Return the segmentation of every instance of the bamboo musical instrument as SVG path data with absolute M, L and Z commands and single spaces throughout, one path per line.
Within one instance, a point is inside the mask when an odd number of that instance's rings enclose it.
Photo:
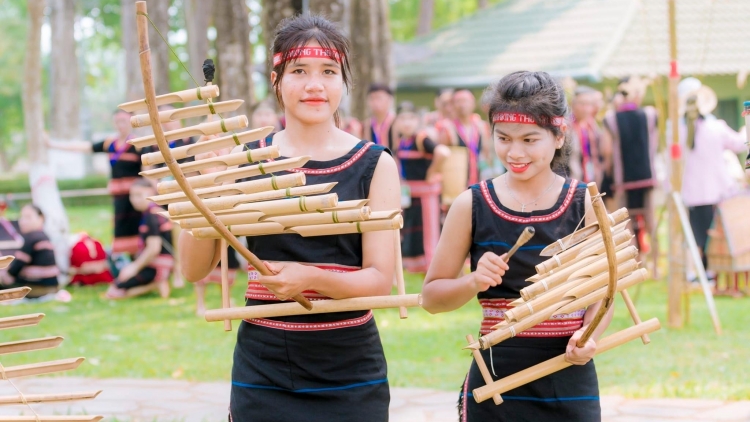
M 279 157 L 278 147 L 274 146 L 269 147 L 244 151 L 202 160 L 184 163 L 179 165 L 183 172 L 193 172 L 222 166 L 230 167 Z M 143 177 L 154 179 L 166 177 L 171 174 L 167 167 L 146 170 L 138 173 Z
M 230 285 L 228 275 L 228 248 L 226 240 L 222 238 L 220 242 L 221 254 L 220 260 L 221 282 L 221 293 L 222 307 L 227 308 L 231 307 L 230 300 Z M 231 320 L 224 320 L 224 331 L 232 331 L 232 325 Z
M 488 369 L 481 353 L 478 349 L 472 347 L 471 351 L 474 358 L 477 361 L 479 369 L 485 384 L 491 384 L 493 380 Z M 498 405 L 502 404 L 503 401 L 500 394 L 494 394 L 492 397 L 495 404 Z M 467 343 L 471 344 L 475 343 L 474 337 L 470 334 L 466 336 Z
M 506 256 L 504 260 L 506 264 L 519 248 L 525 244 L 533 237 L 535 233 L 535 229 L 530 226 L 526 226 L 523 230 L 521 234 L 517 240 L 514 245 L 509 251 Z
M 152 105 L 157 107 L 163 105 L 175 103 L 185 103 L 193 101 L 218 97 L 220 92 L 218 86 L 212 85 L 166 94 L 154 97 Z M 117 107 L 131 113 L 139 110 L 143 110 L 147 109 L 147 103 L 145 98 L 140 100 L 133 101 L 121 104 Z M 158 121 L 158 115 L 151 117 L 152 121 Z
M 168 110 L 162 111 L 158 113 L 159 118 L 158 122 L 163 123 L 197 117 L 204 116 L 208 114 L 214 114 L 234 111 L 241 106 L 244 102 L 243 100 L 230 100 L 220 102 Z M 131 127 L 136 128 L 151 125 L 151 120 L 148 114 L 140 114 L 131 117 Z
M 601 223 L 597 222 L 589 225 L 561 239 L 558 239 L 555 243 L 551 244 L 544 248 L 540 254 L 542 256 L 552 256 L 557 253 L 564 251 L 584 240 L 590 236 L 600 232 Z M 628 211 L 624 207 L 615 211 L 611 214 L 606 214 L 606 219 L 613 226 L 617 225 L 628 218 Z
M 228 195 L 249 194 L 272 190 L 277 190 L 301 186 L 305 184 L 305 175 L 301 172 L 280 176 L 273 176 L 270 178 L 261 179 L 227 185 L 198 189 L 194 191 L 202 199 Z M 170 194 L 158 195 L 147 198 L 151 201 L 157 204 L 162 205 L 185 201 L 185 194 L 180 192 Z
M 85 415 L 79 416 L 43 416 L 0 416 L 0 422 L 97 422 L 103 419 L 103 416 L 89 416 Z
M 164 136 L 167 142 L 179 139 L 183 139 L 195 136 L 208 136 L 240 129 L 247 127 L 249 123 L 246 116 L 238 116 L 216 121 L 208 122 L 193 126 L 174 130 L 168 132 L 164 132 Z M 156 145 L 157 141 L 154 135 L 151 135 L 132 139 L 127 141 L 131 145 L 139 149 L 144 147 Z
M 7 317 L 0 318 L 0 330 L 30 326 L 38 325 L 42 319 L 45 315 L 41 313 L 33 314 Z
M 417 294 L 364 297 L 345 299 L 335 299 L 315 300 L 315 305 L 312 310 L 306 311 L 293 303 L 284 303 L 220 309 L 207 310 L 205 314 L 206 321 L 211 322 L 221 321 L 227 319 L 237 320 L 299 315 L 367 310 L 404 307 L 414 307 L 421 306 L 421 295 Z
M 274 130 L 272 126 L 265 127 L 254 129 L 238 134 L 234 134 L 193 144 L 177 147 L 172 149 L 173 157 L 177 160 L 193 157 L 199 154 L 249 143 L 264 138 Z M 160 151 L 157 151 L 141 155 L 142 165 L 147 166 L 164 163 L 165 161 L 164 157 Z
M 600 237 L 594 236 L 580 243 L 575 246 L 557 254 L 550 258 L 535 266 L 538 275 L 526 280 L 531 281 L 535 277 L 540 277 L 553 271 L 578 258 L 582 258 L 593 255 L 604 253 L 603 244 Z M 616 245 L 623 242 L 622 233 L 627 233 L 632 237 L 632 232 L 626 228 L 630 220 L 626 220 L 613 228 L 615 234 L 614 239 Z
M 20 405 L 26 403 L 44 403 L 61 402 L 82 400 L 95 398 L 103 391 L 99 390 L 96 391 L 60 394 L 37 394 L 10 396 L 0 396 L 0 405 Z M 43 416 L 40 420 L 45 420 Z
M 522 371 L 473 390 L 473 396 L 478 403 L 480 403 L 492 397 L 496 394 L 501 394 L 538 379 L 571 366 L 571 364 L 565 360 L 564 354 L 548 360 Z M 654 318 L 639 324 L 625 329 L 602 339 L 597 344 L 596 356 L 606 352 L 641 336 L 658 330 L 660 326 L 658 319 Z
M 403 271 L 403 264 L 401 248 L 401 239 L 400 230 L 394 230 L 394 237 L 395 265 L 395 270 L 396 284 L 398 295 L 403 296 L 406 294 L 405 289 L 405 283 Z M 399 315 L 400 319 L 406 319 L 408 316 L 408 310 L 406 306 L 399 306 Z
M 36 339 L 16 341 L 12 342 L 0 343 L 0 355 L 12 354 L 40 350 L 50 349 L 58 347 L 63 342 L 63 338 L 59 336 L 49 337 Z
M 13 260 L 15 258 L 12 256 L 1 256 L 0 259 L 0 269 L 4 269 L 8 267 Z
M 228 170 L 187 178 L 187 182 L 190 188 L 201 188 L 208 187 L 227 182 L 234 182 L 238 179 L 251 177 L 295 168 L 303 165 L 311 158 L 307 156 L 293 158 L 275 161 L 271 163 L 261 163 L 257 165 Z M 157 192 L 160 194 L 165 194 L 183 191 L 176 181 L 164 181 L 157 184 Z
M 31 287 L 21 287 L 17 288 L 14 288 L 0 291 L 0 301 L 3 301 L 23 298 L 31 291 Z M 11 261 L 13 258 L 11 256 Z

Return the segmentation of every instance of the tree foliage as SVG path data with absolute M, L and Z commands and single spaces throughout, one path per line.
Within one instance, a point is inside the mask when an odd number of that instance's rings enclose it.
M 410 40 L 416 36 L 418 23 L 420 0 L 389 0 L 390 6 L 390 26 L 394 42 L 402 42 Z M 434 0 L 433 30 L 460 20 L 462 18 L 474 13 L 478 10 L 479 0 Z M 502 2 L 503 0 L 489 0 L 490 5 Z

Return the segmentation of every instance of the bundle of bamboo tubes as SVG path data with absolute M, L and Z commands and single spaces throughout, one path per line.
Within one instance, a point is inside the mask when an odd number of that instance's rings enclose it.
M 52 361 L 13 366 L 1 366 L 2 379 L 10 379 L 30 376 L 51 374 L 76 369 L 86 358 L 79 357 Z M 28 405 L 34 403 L 50 403 L 94 399 L 102 392 L 98 391 L 54 393 L 42 394 L 25 394 L 19 391 L 19 395 L 0 396 L 0 405 Z M 0 343 L 0 355 L 23 353 L 56 348 L 64 341 L 63 337 L 57 336 L 50 336 L 41 338 Z M 50 421 L 93 422 L 101 420 L 102 416 L 91 415 L 71 416 L 50 416 L 38 415 L 36 416 L 16 416 L 3 417 L 2 421 Z M 35 326 L 39 324 L 45 315 L 40 313 L 0 318 L 0 330 Z M 0 291 L 0 302 L 22 299 L 32 290 L 28 286 Z M 5 269 L 13 260 L 12 256 L 0 257 L 0 269 Z
M 535 366 L 523 372 L 498 380 L 493 380 L 480 352 L 511 338 L 551 318 L 583 309 L 604 300 L 607 308 L 611 305 L 612 295 L 619 291 L 636 326 L 599 341 L 598 353 L 608 350 L 636 337 L 640 337 L 645 345 L 649 343 L 648 333 L 659 329 L 658 320 L 642 322 L 626 289 L 646 280 L 648 271 L 639 267 L 637 247 L 631 246 L 633 235 L 627 228 L 629 212 L 624 208 L 607 215 L 595 186 L 588 185 L 598 222 L 585 227 L 546 247 L 540 255 L 551 257 L 536 266 L 537 274 L 526 280 L 533 284 L 521 290 L 521 298 L 509 304 L 513 308 L 504 314 L 504 321 L 492 327 L 492 331 L 476 340 L 468 336 L 469 346 L 487 385 L 474 390 L 474 397 L 479 402 L 492 398 L 497 405 L 503 402 L 500 394 L 569 366 L 562 356 Z M 587 336 L 579 345 L 586 344 Z
M 251 236 L 291 234 L 305 237 L 350 234 L 389 230 L 394 232 L 395 238 L 400 239 L 399 230 L 403 225 L 400 209 L 374 211 L 367 207 L 367 200 L 339 201 L 336 193 L 330 193 L 336 183 L 307 185 L 304 172 L 295 171 L 311 158 L 306 156 L 278 159 L 280 154 L 277 146 L 249 149 L 246 144 L 265 138 L 274 127 L 257 128 L 240 133 L 233 132 L 248 127 L 247 116 L 224 118 L 219 113 L 236 110 L 242 103 L 241 99 L 213 103 L 220 93 L 219 87 L 211 84 L 207 75 L 208 86 L 157 96 L 154 91 L 146 14 L 146 2 L 136 2 L 136 20 L 139 37 L 141 68 L 146 99 L 120 104 L 121 109 L 131 112 L 148 109 L 148 113 L 131 117 L 132 127 L 152 126 L 153 134 L 128 141 L 138 148 L 157 144 L 159 151 L 142 154 L 142 165 L 147 166 L 164 163 L 167 167 L 145 170 L 141 174 L 144 178 L 157 179 L 173 176 L 174 180 L 158 181 L 157 195 L 148 199 L 168 208 L 164 215 L 195 237 L 201 239 L 221 239 L 233 247 L 261 274 L 270 275 L 265 265 L 237 240 L 237 236 Z M 164 132 L 160 123 L 209 115 L 209 121 L 190 127 Z M 415 298 L 405 298 L 401 263 L 397 269 L 397 286 L 404 305 L 400 306 L 402 318 L 406 316 L 405 307 L 413 303 Z M 209 140 L 170 149 L 168 141 L 191 136 L 214 137 Z M 205 99 L 207 104 L 159 112 L 156 106 L 186 102 Z M 177 160 L 234 147 L 231 153 L 179 164 Z M 222 279 L 222 308 L 229 308 L 228 281 Z M 302 294 L 293 298 L 311 313 L 313 306 Z M 209 171 L 204 174 L 186 177 L 185 173 Z M 230 318 L 225 318 L 225 330 L 231 330 Z M 206 312 L 206 320 L 212 320 L 213 311 Z M 395 241 L 397 253 L 400 257 L 400 241 Z M 247 181 L 257 176 L 267 177 Z M 365 303 L 362 309 L 369 309 Z

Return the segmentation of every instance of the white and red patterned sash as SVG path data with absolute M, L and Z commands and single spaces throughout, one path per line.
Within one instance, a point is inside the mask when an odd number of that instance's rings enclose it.
M 273 302 L 279 302 L 278 298 L 265 287 L 257 281 L 259 278 L 259 273 L 255 267 L 248 265 L 248 287 L 244 298 L 249 299 Z M 300 263 L 303 265 L 307 265 L 328 271 L 335 272 L 346 273 L 360 270 L 360 267 L 355 267 L 335 264 L 315 263 Z M 307 290 L 302 293 L 304 297 L 310 300 L 321 300 L 330 298 L 315 291 L 311 290 Z M 282 262 L 272 262 L 275 263 L 284 263 Z
M 516 334 L 516 337 L 540 338 L 566 337 L 570 336 L 583 326 L 583 318 L 585 313 L 585 309 L 566 314 L 556 315 L 549 319 L 529 329 Z M 480 333 L 484 335 L 488 334 L 492 331 L 491 327 L 505 320 L 505 312 L 511 309 L 509 305 L 515 299 L 480 299 L 479 302 L 482 307 L 483 313 L 483 319 L 481 325 Z

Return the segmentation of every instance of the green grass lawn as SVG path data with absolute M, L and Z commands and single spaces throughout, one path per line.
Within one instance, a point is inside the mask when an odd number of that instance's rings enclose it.
M 38 327 L 3 331 L 3 341 L 50 335 L 63 335 L 67 340 L 56 350 L 4 356 L 4 366 L 83 355 L 89 359 L 70 376 L 172 378 L 204 381 L 229 379 L 236 327 L 233 333 L 224 333 L 221 323 L 208 323 L 194 315 L 194 297 L 192 286 L 174 292 L 169 300 L 153 295 L 127 301 L 109 302 L 98 298 L 105 288 L 73 288 L 73 302 L 10 306 L 0 306 L 0 317 L 33 312 L 44 312 L 47 316 Z M 747 311 L 747 299 L 716 298 L 724 330 L 723 337 L 714 334 L 702 295 L 693 295 L 690 324 L 679 330 L 662 329 L 651 335 L 652 343 L 645 347 L 637 340 L 601 356 L 596 360 L 602 394 L 621 394 L 631 397 L 679 397 L 737 399 L 750 399 L 750 385 L 746 378 L 750 370 L 746 349 L 750 341 L 750 315 Z M 399 320 L 397 310 L 384 310 L 375 312 L 389 365 L 391 385 L 457 390 L 470 363 L 470 354 L 462 349 L 465 335 L 477 332 L 481 313 L 477 303 L 473 302 L 452 313 L 431 315 L 420 309 L 411 309 L 407 320 Z M 666 286 L 659 282 L 646 282 L 639 291 L 631 291 L 643 320 L 657 316 L 664 324 L 666 313 Z M 67 209 L 75 231 L 84 229 L 108 242 L 109 212 L 103 207 L 71 208 Z M 609 332 L 626 327 L 631 323 L 623 303 L 618 299 L 615 318 Z M 219 307 L 219 288 L 212 285 L 208 293 L 208 307 Z M 409 275 L 407 292 L 420 292 L 421 277 Z M 244 291 L 244 281 L 240 277 L 233 290 L 233 297 L 240 301 Z

